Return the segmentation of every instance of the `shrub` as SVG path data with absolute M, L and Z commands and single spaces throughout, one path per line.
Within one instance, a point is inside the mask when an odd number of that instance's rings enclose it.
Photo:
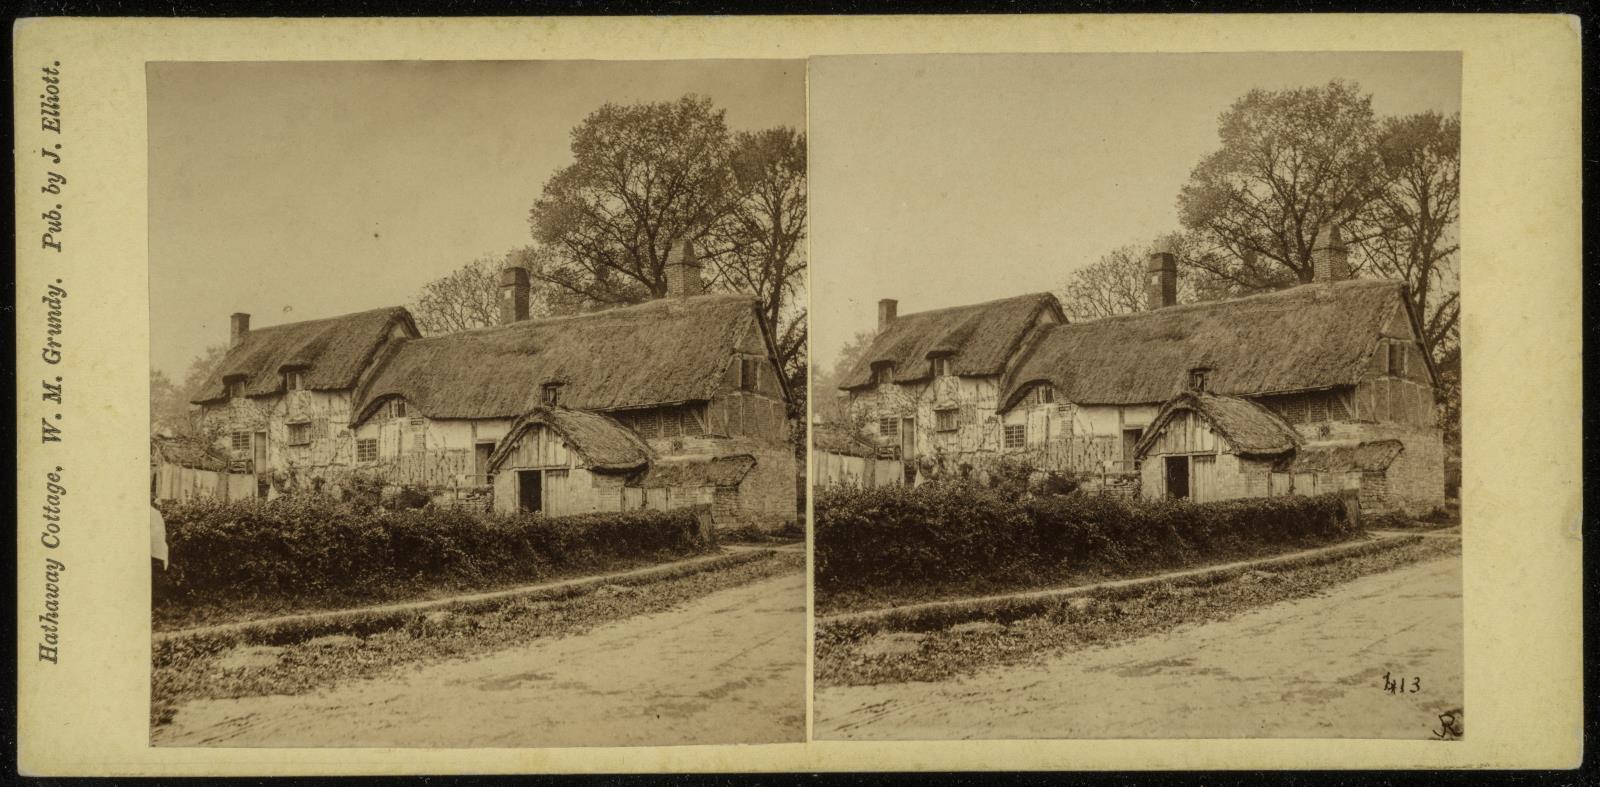
M 1019 586 L 1085 575 L 1121 575 L 1180 567 L 1278 549 L 1317 545 L 1352 537 L 1358 533 L 1340 496 L 1253 498 L 1199 504 L 1176 500 L 1125 500 L 1112 496 L 1082 495 L 1018 497 L 966 483 L 931 483 L 921 487 L 839 488 L 820 491 L 816 497 L 815 550 L 816 581 L 819 592 L 864 591 L 895 587 L 988 584 Z
M 636 511 L 556 517 L 487 514 L 458 508 L 392 509 L 368 507 L 366 498 L 347 504 L 322 496 L 288 496 L 270 500 L 219 501 L 207 499 L 162 502 L 171 563 L 164 579 L 164 606 L 219 605 L 236 602 L 292 605 L 307 600 L 365 601 L 397 598 L 423 589 L 480 587 L 526 581 L 629 561 L 685 555 L 707 549 L 693 515 L 687 511 Z

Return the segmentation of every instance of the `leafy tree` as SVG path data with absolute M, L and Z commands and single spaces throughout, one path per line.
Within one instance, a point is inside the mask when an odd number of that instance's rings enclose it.
M 197 406 L 191 404 L 191 400 L 225 355 L 228 348 L 224 343 L 209 347 L 192 360 L 181 383 L 175 383 L 162 371 L 150 370 L 150 427 L 152 431 L 209 440 L 215 436 L 214 431 L 203 428 Z
M 1354 230 L 1354 219 L 1385 191 L 1385 171 L 1376 145 L 1378 132 L 1370 96 L 1360 93 L 1357 85 L 1336 80 L 1322 87 L 1273 91 L 1252 89 L 1219 117 L 1220 148 L 1200 161 L 1179 194 L 1178 204 L 1182 225 L 1199 235 L 1209 249 L 1188 263 L 1217 280 L 1246 292 L 1278 288 L 1286 277 L 1303 283 L 1313 280 L 1312 249 L 1319 226 L 1338 225 Z M 1346 241 L 1362 242 L 1365 238 L 1347 234 Z
M 734 190 L 734 172 L 729 163 L 730 137 L 723 111 L 714 109 L 709 99 L 690 94 L 676 101 L 622 105 L 607 103 L 586 118 L 571 132 L 573 161 L 546 182 L 528 217 L 534 239 L 550 253 L 550 261 L 535 274 L 544 282 L 573 296 L 589 308 L 640 302 L 666 294 L 666 263 L 669 250 L 681 240 L 699 237 L 729 211 Z
M 841 348 L 839 356 L 831 368 L 818 370 L 811 383 L 816 397 L 812 410 L 815 416 L 824 423 L 858 426 L 862 425 L 852 423 L 846 398 L 837 386 L 867 350 L 875 336 L 873 331 L 860 331 Z

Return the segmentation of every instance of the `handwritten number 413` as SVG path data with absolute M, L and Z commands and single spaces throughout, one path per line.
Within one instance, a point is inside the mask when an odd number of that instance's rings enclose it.
M 1384 692 L 1391 694 L 1420 693 L 1420 677 L 1392 677 L 1390 673 L 1386 672 L 1383 677 L 1384 683 Z

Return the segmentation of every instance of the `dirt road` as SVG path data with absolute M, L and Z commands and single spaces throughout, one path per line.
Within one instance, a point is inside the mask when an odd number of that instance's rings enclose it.
M 196 701 L 180 706 L 172 723 L 156 730 L 156 746 L 278 746 L 485 747 L 651 745 L 778 742 L 797 741 L 804 736 L 805 594 L 803 573 L 790 573 L 711 594 L 666 612 L 633 617 L 575 636 L 546 640 L 468 660 L 446 662 L 373 679 L 352 682 L 315 694 Z
M 922 682 L 819 689 L 814 704 L 817 739 L 1077 738 L 1143 737 L 1320 737 L 1429 738 L 1440 728 L 1439 715 L 1462 707 L 1462 619 L 1460 557 L 1452 556 L 1354 580 L 1322 596 L 1271 605 L 1221 622 L 1190 627 L 1105 647 L 1043 657 L 1031 663 L 937 683 Z M 1385 692 L 1384 673 L 1406 678 L 1407 694 Z

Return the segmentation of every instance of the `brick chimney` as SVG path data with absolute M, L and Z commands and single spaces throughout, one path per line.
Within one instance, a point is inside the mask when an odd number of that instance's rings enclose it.
M 691 240 L 685 239 L 670 249 L 666 265 L 667 296 L 673 298 L 685 298 L 703 294 L 705 290 L 701 270 L 701 264 L 694 251 Z
M 1343 241 L 1338 225 L 1325 224 L 1318 227 L 1312 246 L 1313 282 L 1341 281 L 1350 278 L 1348 259 L 1348 251 Z
M 878 303 L 878 332 L 881 333 L 897 318 L 897 307 L 898 303 L 896 299 L 881 299 Z
M 529 316 L 529 300 L 530 290 L 527 269 L 520 267 L 506 267 L 501 270 L 500 277 L 499 309 L 500 323 L 505 324 L 526 320 Z
M 250 314 L 240 312 L 230 315 L 230 348 L 239 345 L 249 332 L 250 320 Z
M 1175 305 L 1177 294 L 1177 272 L 1175 255 L 1165 251 L 1158 251 L 1150 255 L 1147 271 L 1146 290 L 1146 309 L 1152 311 Z

